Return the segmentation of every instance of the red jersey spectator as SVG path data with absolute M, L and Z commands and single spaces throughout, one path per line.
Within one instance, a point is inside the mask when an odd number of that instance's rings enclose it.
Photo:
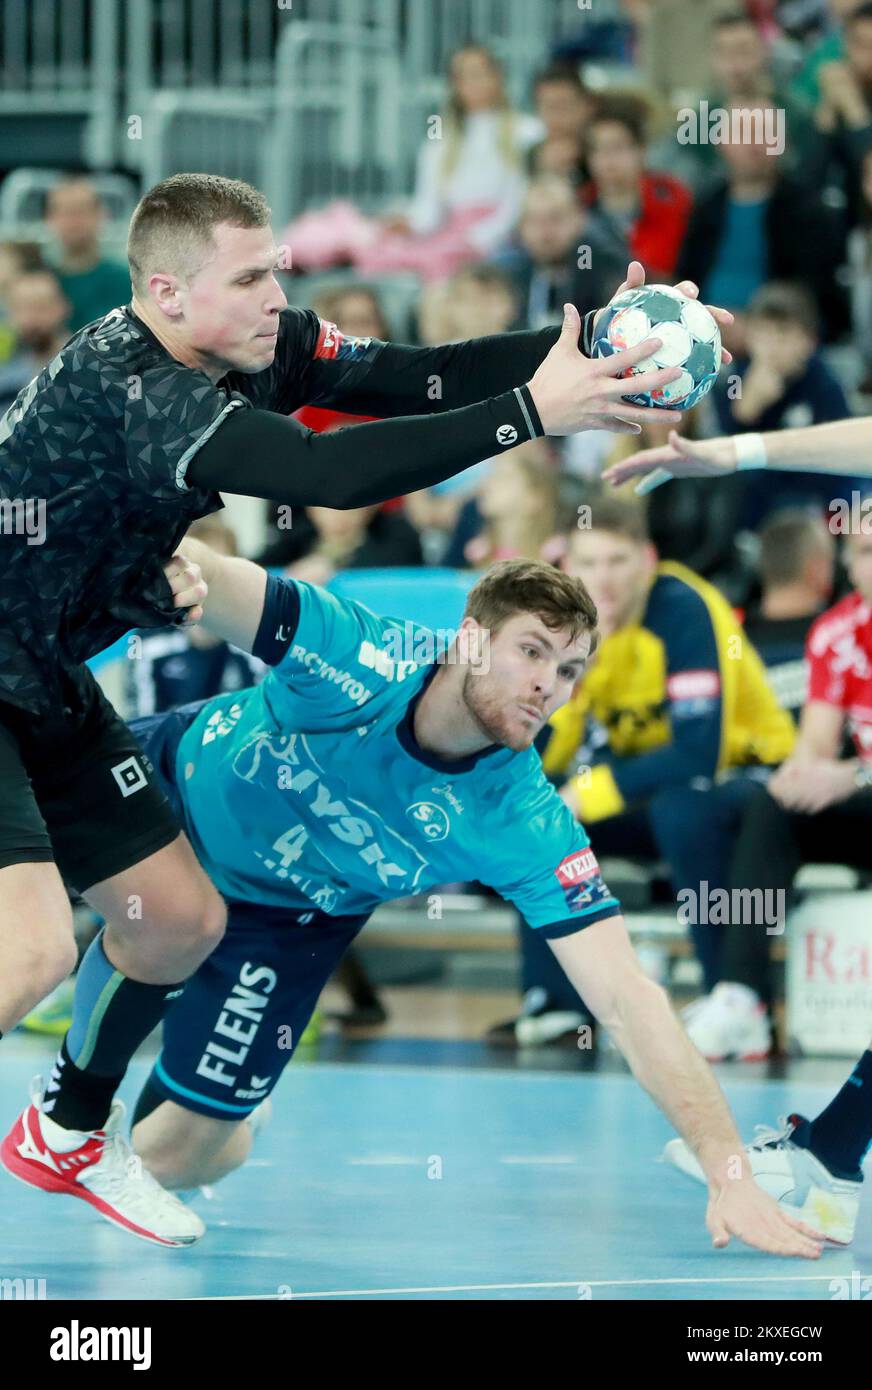
M 673 175 L 645 170 L 644 114 L 636 101 L 615 98 L 604 102 L 588 124 L 587 159 L 592 177 L 582 189 L 581 198 L 587 209 L 590 230 L 620 253 L 621 258 L 638 259 L 645 265 L 649 282 L 672 281 L 691 212 L 692 195 L 688 187 Z
M 809 698 L 842 711 L 858 758 L 872 767 L 872 602 L 859 592 L 853 592 L 820 617 L 810 631 L 807 650 L 809 670 Z

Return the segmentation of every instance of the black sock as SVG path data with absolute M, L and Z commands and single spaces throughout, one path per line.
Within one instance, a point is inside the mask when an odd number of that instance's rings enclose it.
M 64 1128 L 89 1131 L 102 1127 L 108 1116 L 114 1094 L 137 1047 L 161 1021 L 171 998 L 181 992 L 182 985 L 153 985 L 131 980 L 115 968 L 105 955 L 102 931 L 86 951 L 77 977 L 72 1022 L 46 1090 L 41 1109 Z
M 62 1045 L 46 1087 L 41 1107 L 42 1111 L 64 1128 L 89 1132 L 102 1128 L 109 1114 L 114 1095 L 125 1074 L 100 1075 L 78 1068 L 69 1057 L 66 1038 Z
M 862 1176 L 861 1167 L 865 1155 L 872 1143 L 872 1048 L 863 1054 L 851 1075 L 834 1098 L 821 1114 L 810 1122 L 807 1146 L 835 1176 L 855 1180 Z

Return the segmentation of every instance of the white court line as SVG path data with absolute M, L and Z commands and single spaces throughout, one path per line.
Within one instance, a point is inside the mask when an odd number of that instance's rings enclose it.
M 414 1294 L 424 1294 L 491 1291 L 579 1288 L 637 1287 L 774 1283 L 783 1284 L 803 1282 L 829 1282 L 834 1278 L 844 1278 L 836 1274 L 801 1276 L 735 1276 L 692 1278 L 619 1280 L 580 1280 L 545 1282 L 477 1284 L 449 1286 L 433 1286 L 294 1292 L 287 1300 Z M 280 1294 L 258 1295 L 218 1295 L 211 1298 L 199 1297 L 181 1301 L 244 1301 L 282 1299 Z
M 379 1156 L 352 1158 L 347 1159 L 348 1164 L 355 1166 L 426 1166 L 426 1159 L 397 1155 Z
M 578 1157 L 573 1155 L 542 1155 L 538 1156 L 508 1156 L 500 1157 L 498 1161 L 503 1164 L 510 1165 L 573 1165 L 579 1162 Z
M 345 1161 L 352 1166 L 426 1166 L 428 1159 L 398 1155 L 384 1155 L 380 1156 L 352 1157 Z M 580 1161 L 576 1155 L 540 1155 L 538 1156 L 501 1156 L 497 1161 L 506 1165 L 576 1165 Z
M 603 1072 L 571 1072 L 543 1070 L 515 1071 L 508 1068 L 469 1066 L 460 1064 L 442 1065 L 423 1062 L 419 1064 L 400 1062 L 351 1062 L 312 1059 L 285 1071 L 285 1076 L 303 1076 L 305 1072 L 319 1070 L 374 1075 L 383 1075 L 386 1071 L 420 1077 L 422 1071 L 431 1076 L 496 1079 L 506 1082 L 522 1082 L 540 1084 L 554 1081 L 577 1085 L 579 1080 L 602 1084 L 616 1083 L 637 1088 L 639 1084 L 628 1070 Z M 802 1087 L 832 1094 L 832 1081 L 796 1077 L 775 1078 L 764 1076 L 752 1076 L 730 1070 L 738 1064 L 716 1064 L 716 1077 L 728 1085 L 771 1087 L 775 1085 Z

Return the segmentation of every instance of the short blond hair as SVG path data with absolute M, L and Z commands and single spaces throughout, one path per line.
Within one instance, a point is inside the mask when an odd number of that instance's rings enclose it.
M 214 243 L 214 228 L 222 223 L 241 228 L 265 227 L 271 223 L 271 210 L 263 194 L 245 182 L 202 173 L 175 174 L 158 184 L 143 196 L 133 214 L 128 235 L 127 252 L 132 286 L 136 295 L 145 296 L 150 276 L 157 272 L 169 272 L 188 282 L 202 265 Z

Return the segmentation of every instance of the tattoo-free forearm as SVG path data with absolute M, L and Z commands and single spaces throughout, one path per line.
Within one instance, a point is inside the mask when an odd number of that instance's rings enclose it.
M 811 471 L 824 473 L 872 475 L 872 417 L 867 416 L 808 427 L 787 429 L 763 434 L 767 457 L 767 468 L 779 471 Z
M 222 555 L 195 538 L 186 537 L 179 546 L 179 554 L 199 565 L 209 591 L 203 605 L 202 626 L 218 637 L 245 651 L 251 651 L 261 620 L 266 589 L 266 571 L 248 560 Z
M 722 1181 L 729 1176 L 738 1177 L 745 1170 L 743 1145 L 722 1092 L 711 1069 L 685 1034 L 663 989 L 643 976 L 628 985 L 616 1001 L 615 1016 L 606 1021 L 611 1036 L 622 1052 L 637 1079 L 697 1155 L 709 1180 Z M 738 1163 L 735 1171 L 729 1166 Z

